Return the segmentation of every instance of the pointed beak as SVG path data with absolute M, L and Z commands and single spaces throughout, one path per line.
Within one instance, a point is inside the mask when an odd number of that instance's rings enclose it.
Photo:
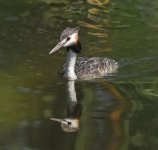
M 65 45 L 66 41 L 66 39 L 65 39 L 61 41 L 48 53 L 51 54 L 58 50 Z
M 50 54 L 51 54 L 58 50 L 62 47 L 64 47 L 64 45 L 67 46 L 65 45 L 67 42 L 67 38 L 64 39 L 57 44 L 49 53 Z M 72 34 L 79 31 L 80 28 L 78 27 L 77 26 L 76 28 L 72 29 L 71 33 L 72 31 L 71 35 Z
M 63 45 L 62 46 L 61 42 L 60 42 L 48 53 L 51 54 L 60 49 Z
M 56 118 L 49 118 L 53 121 L 55 121 L 61 123 L 67 123 L 65 120 Z

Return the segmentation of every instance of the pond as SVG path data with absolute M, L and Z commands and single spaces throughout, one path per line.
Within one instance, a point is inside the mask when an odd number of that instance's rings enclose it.
M 15 0 L 12 2 L 5 0 L 0 0 L 0 87 L 0 149 L 5 150 L 100 150 L 104 149 L 109 150 L 158 150 L 158 43 L 158 1 L 136 0 L 117 1 L 107 0 L 76 0 L 72 1 L 64 0 L 21 0 Z M 84 81 L 67 81 L 60 76 L 61 70 L 66 58 L 66 50 L 62 49 L 55 54 L 49 55 L 50 50 L 56 45 L 59 40 L 61 32 L 67 27 L 75 27 L 80 26 L 79 34 L 83 49 L 79 56 L 93 57 L 93 56 L 113 58 L 119 62 L 119 67 L 118 71 L 114 76 L 110 76 L 100 79 Z M 74 127 L 70 127 L 64 124 L 67 121 L 74 121 Z

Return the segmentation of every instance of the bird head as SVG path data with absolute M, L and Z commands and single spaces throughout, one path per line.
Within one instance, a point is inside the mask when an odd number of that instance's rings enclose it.
M 69 47 L 73 45 L 77 44 L 77 43 L 79 39 L 78 35 L 79 27 L 75 27 L 77 28 L 67 28 L 62 32 L 60 38 L 60 42 L 48 53 L 51 54 L 63 47 Z

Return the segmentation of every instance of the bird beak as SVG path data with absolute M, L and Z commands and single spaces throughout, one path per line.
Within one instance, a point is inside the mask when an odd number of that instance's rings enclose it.
M 56 118 L 49 118 L 53 121 L 55 121 L 61 123 L 67 123 L 65 120 Z
M 66 41 L 66 39 L 65 39 L 61 41 L 48 53 L 51 54 L 58 50 L 65 45 Z
M 62 47 L 64 47 L 65 43 L 66 45 L 67 39 L 66 37 L 65 39 L 64 39 L 57 44 L 49 53 L 50 54 L 51 54 L 58 50 Z M 80 28 L 79 27 L 75 27 L 77 28 L 74 28 L 72 33 L 78 32 Z

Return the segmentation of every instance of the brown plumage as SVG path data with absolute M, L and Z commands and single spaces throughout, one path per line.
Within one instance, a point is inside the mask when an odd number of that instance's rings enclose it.
M 118 64 L 115 60 L 106 58 L 107 57 L 100 58 L 102 57 L 90 57 L 92 58 L 84 57 L 78 57 L 75 65 L 75 72 L 78 78 L 79 79 L 84 80 L 96 78 L 101 78 L 105 76 L 107 76 L 113 73 L 116 73 L 118 68 Z M 62 75 L 63 74 L 64 74 L 66 67 L 66 62 L 63 67 Z
M 82 79 L 80 80 L 88 79 L 99 78 L 110 75 L 112 73 L 113 73 L 117 72 L 118 64 L 115 60 L 106 58 L 106 57 L 100 58 L 102 57 L 94 57 L 90 58 L 86 57 L 79 57 L 76 61 L 77 56 L 78 55 L 76 54 L 81 52 L 81 45 L 79 41 L 78 30 L 79 32 L 79 27 L 75 27 L 77 28 L 66 28 L 61 34 L 60 38 L 60 42 L 51 50 L 50 54 L 53 53 L 62 47 L 66 47 L 67 49 L 67 61 L 65 65 L 64 64 L 63 74 L 66 79 L 71 80 Z

